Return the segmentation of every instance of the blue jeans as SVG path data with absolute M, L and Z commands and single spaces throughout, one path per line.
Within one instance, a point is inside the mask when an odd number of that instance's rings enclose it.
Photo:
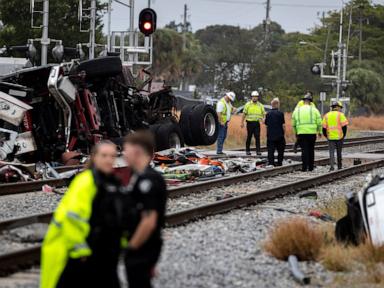
M 224 125 L 219 124 L 219 129 L 217 141 L 217 153 L 222 153 L 223 149 L 223 147 L 225 140 L 227 136 L 228 123 L 227 125 L 227 123 Z

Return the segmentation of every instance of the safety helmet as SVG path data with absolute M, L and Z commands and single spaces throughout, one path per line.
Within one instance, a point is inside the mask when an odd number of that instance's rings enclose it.
M 313 101 L 313 97 L 312 97 L 311 93 L 306 93 L 303 98 L 303 100 L 307 100 L 312 102 Z
M 341 102 L 339 101 L 333 101 L 331 105 L 332 109 L 334 107 L 338 107 L 343 108 L 343 106 Z
M 259 95 L 258 91 L 252 91 L 251 96 L 252 97 L 259 97 Z
M 227 92 L 225 95 L 233 102 L 235 101 L 236 95 L 234 92 L 230 91 L 231 92 Z

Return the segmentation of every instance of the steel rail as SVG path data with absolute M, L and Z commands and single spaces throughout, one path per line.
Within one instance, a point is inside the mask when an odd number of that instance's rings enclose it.
M 190 221 L 221 213 L 251 205 L 261 201 L 264 201 L 279 197 L 313 187 L 318 185 L 322 185 L 341 178 L 364 172 L 384 166 L 384 159 L 370 162 L 331 172 L 318 176 L 268 189 L 218 201 L 197 207 L 173 213 L 167 215 L 166 222 L 168 226 L 174 226 L 184 224 Z
M 384 160 L 378 160 L 354 166 L 303 180 L 256 192 L 219 201 L 166 215 L 166 226 L 173 226 L 182 225 L 195 220 L 241 208 L 274 198 L 281 197 L 285 195 L 313 187 L 313 186 L 326 184 L 331 181 L 361 173 L 384 166 Z M 40 254 L 41 245 L 4 254 L 0 254 L 0 273 L 6 273 L 12 269 L 16 269 L 22 265 L 39 262 Z M 46 221 L 50 218 L 51 212 L 44 215 L 40 215 L 40 219 Z M 13 224 L 20 220 L 15 220 Z
M 366 144 L 370 144 L 384 142 L 384 136 L 370 136 L 366 137 L 360 137 L 348 138 L 344 139 L 344 145 L 349 145 L 353 146 L 354 145 L 349 143 L 364 142 L 369 142 Z M 315 147 L 317 150 L 317 147 L 322 146 L 327 146 L 328 148 L 328 141 L 324 140 L 320 140 L 322 141 L 318 141 L 315 143 Z M 287 143 L 286 146 L 287 147 L 286 152 L 291 152 L 295 143 Z M 231 149 L 228 151 L 245 151 L 245 148 L 241 148 L 239 149 Z M 261 150 L 262 152 L 266 152 L 267 151 L 267 147 L 265 146 L 261 146 Z M 255 148 L 251 148 L 251 151 L 255 151 Z
M 176 198 L 193 193 L 202 193 L 207 190 L 214 188 L 231 185 L 244 182 L 257 180 L 261 178 L 271 177 L 297 171 L 301 169 L 301 164 L 292 164 L 267 170 L 263 170 L 226 177 L 218 178 L 202 182 L 198 182 L 174 188 L 168 189 L 168 198 Z M 0 231 L 8 230 L 18 228 L 36 223 L 49 223 L 53 214 L 50 211 L 49 213 L 45 213 L 8 219 L 9 220 L 0 221 Z M 327 164 L 330 159 L 325 158 L 314 161 L 316 165 L 322 165 Z
M 41 250 L 41 245 L 35 245 L 35 246 L 3 254 L 0 254 L 0 276 L 5 276 L 24 267 L 29 267 L 27 266 L 39 263 Z
M 15 194 L 26 193 L 28 192 L 39 191 L 43 185 L 47 185 L 52 186 L 58 188 L 63 187 L 68 185 L 70 181 L 69 179 L 50 179 L 46 180 L 41 180 L 26 182 L 14 183 L 0 184 L 0 196 Z M 370 137 L 350 138 L 345 140 L 344 147 L 348 147 L 360 145 L 365 145 L 383 142 L 384 144 L 384 136 L 368 136 Z M 73 169 L 79 169 L 84 166 L 78 165 L 74 165 L 72 166 L 64 166 L 55 168 L 61 172 L 64 172 Z M 316 143 L 316 150 L 324 150 L 328 149 L 328 145 L 326 141 L 320 141 Z M 286 152 L 292 151 L 292 149 L 287 149 Z M 262 147 L 263 152 L 267 147 Z M 235 151 L 243 151 L 243 149 L 238 150 L 232 150 Z M 294 144 L 286 144 L 289 146 Z M 189 188 L 193 189 L 193 185 Z
M 216 178 L 211 180 L 207 180 L 203 182 L 196 182 L 191 184 L 187 184 L 179 187 L 168 189 L 168 198 L 175 198 L 193 193 L 198 193 L 203 192 L 209 189 L 224 186 L 232 185 L 237 183 L 250 181 L 254 181 L 263 177 L 271 177 L 283 174 L 289 173 L 300 170 L 303 164 L 299 163 L 297 164 L 293 164 L 277 167 L 276 168 L 257 171 L 242 174 L 226 177 Z M 324 158 L 315 160 L 315 165 L 321 166 L 329 163 L 329 158 Z

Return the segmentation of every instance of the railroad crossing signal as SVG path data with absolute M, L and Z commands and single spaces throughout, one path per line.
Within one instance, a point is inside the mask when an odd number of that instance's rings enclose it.
M 141 11 L 139 17 L 139 28 L 142 33 L 146 36 L 148 36 L 155 32 L 156 28 L 156 24 L 157 18 L 156 12 L 152 9 L 150 8 L 146 8 Z

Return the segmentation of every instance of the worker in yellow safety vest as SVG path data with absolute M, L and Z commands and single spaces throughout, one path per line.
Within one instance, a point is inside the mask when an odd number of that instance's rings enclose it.
M 322 126 L 322 121 L 320 113 L 317 108 L 312 105 L 311 104 L 313 100 L 312 96 L 310 94 L 306 94 L 303 99 L 304 101 L 304 105 L 294 110 L 292 117 L 292 126 L 298 142 L 301 148 L 302 158 L 302 171 L 312 171 L 314 168 L 314 150 L 316 139 L 317 133 L 321 138 Z
M 251 156 L 250 147 L 251 141 L 253 136 L 255 137 L 256 147 L 256 151 L 257 155 L 261 155 L 260 142 L 260 122 L 263 122 L 265 117 L 265 112 L 264 105 L 259 102 L 259 94 L 256 90 L 251 93 L 251 101 L 247 102 L 244 107 L 241 125 L 241 128 L 244 128 L 244 122 L 246 121 L 247 132 L 246 145 L 246 154 Z
M 218 116 L 219 124 L 219 129 L 217 141 L 217 149 L 216 151 L 218 155 L 224 155 L 223 150 L 224 143 L 227 136 L 228 124 L 230 122 L 232 114 L 236 109 L 232 106 L 232 104 L 235 100 L 236 96 L 234 92 L 228 92 L 217 102 L 216 111 Z
M 323 134 L 328 140 L 329 145 L 330 161 L 330 171 L 334 171 L 334 161 L 335 163 L 334 155 L 335 149 L 337 153 L 337 163 L 338 169 L 342 169 L 342 153 L 343 139 L 346 137 L 348 121 L 345 115 L 341 111 L 342 107 L 342 103 L 338 101 L 334 101 L 331 106 L 332 111 L 328 112 L 324 117 L 322 122 L 323 130 Z
M 59 204 L 55 212 L 42 245 L 41 264 L 41 288 L 70 287 L 120 287 L 117 275 L 117 266 L 120 252 L 121 230 L 118 226 L 118 217 L 121 213 L 118 209 L 121 198 L 119 198 L 119 181 L 112 174 L 117 152 L 116 146 L 111 141 L 102 141 L 94 147 L 91 156 L 90 168 L 82 172 L 75 177 Z
M 303 99 L 301 100 L 297 103 L 297 104 L 295 108 L 295 110 L 299 108 L 300 107 L 304 106 L 304 104 L 305 104 Z M 297 152 L 297 148 L 298 150 L 299 144 L 297 140 L 294 144 L 293 149 L 293 150 L 296 155 Z M 313 93 L 311 91 L 307 91 L 305 95 L 311 95 L 309 96 L 313 97 Z M 311 106 L 316 107 L 314 102 L 312 101 L 310 104 Z

